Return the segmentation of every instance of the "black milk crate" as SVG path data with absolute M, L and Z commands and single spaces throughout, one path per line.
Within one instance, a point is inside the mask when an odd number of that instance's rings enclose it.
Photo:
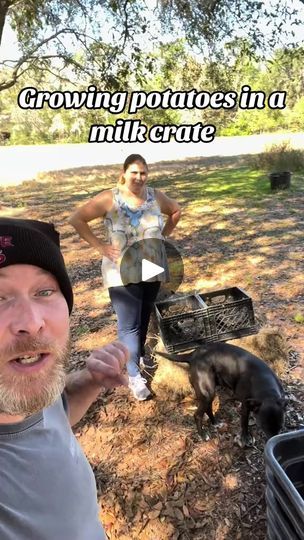
M 286 537 L 287 539 L 298 540 L 304 540 L 304 430 L 299 430 L 294 432 L 284 433 L 271 438 L 267 443 L 265 449 L 266 477 L 267 489 L 275 503 L 274 522 L 275 526 L 279 524 L 275 517 L 279 517 L 281 522 L 287 524 L 293 536 Z M 268 526 L 274 528 L 269 522 Z M 266 503 L 271 506 L 271 501 Z
M 201 294 L 197 294 L 198 298 L 207 306 L 209 332 L 207 341 L 225 341 L 256 333 L 258 332 L 255 322 L 252 300 L 243 290 L 237 287 L 233 287 Z
M 155 311 L 162 340 L 168 352 L 179 352 L 191 349 L 197 346 L 197 341 L 206 340 L 210 332 L 208 324 L 207 308 L 202 300 L 198 298 L 196 294 L 192 294 L 155 303 Z
M 258 332 L 255 323 L 252 302 L 249 296 L 243 291 L 236 287 L 230 288 L 201 294 L 197 293 L 156 303 L 155 310 L 161 337 L 168 352 L 180 352 L 197 347 L 200 343 L 229 340 Z

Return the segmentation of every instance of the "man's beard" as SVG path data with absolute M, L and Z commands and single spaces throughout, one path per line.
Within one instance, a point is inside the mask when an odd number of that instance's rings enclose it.
M 25 374 L 18 373 L 7 376 L 1 375 L 1 357 L 4 351 L 1 351 L 0 362 L 0 413 L 4 413 L 10 415 L 18 415 L 29 416 L 53 404 L 62 392 L 64 388 L 66 375 L 65 368 L 67 364 L 70 348 L 69 341 L 64 348 L 57 347 L 45 340 L 31 339 L 28 338 L 21 343 L 18 343 L 5 352 L 4 357 L 16 358 L 26 354 L 28 350 L 33 353 L 41 351 L 47 351 L 51 353 L 54 358 L 50 367 L 41 368 L 41 372 Z

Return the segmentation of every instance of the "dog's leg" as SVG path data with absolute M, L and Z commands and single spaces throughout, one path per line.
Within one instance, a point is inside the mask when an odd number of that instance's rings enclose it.
M 197 430 L 198 433 L 200 437 L 203 437 L 202 426 L 202 422 L 205 411 L 205 407 L 204 403 L 200 401 L 197 409 L 194 414 L 194 419 L 196 424 Z
M 247 404 L 244 402 L 242 403 L 241 414 L 241 436 L 237 440 L 241 447 L 250 446 L 254 445 L 254 440 L 252 436 L 249 434 L 248 427 L 248 423 L 249 419 L 250 409 Z
M 203 419 L 205 413 L 207 414 L 210 420 L 213 425 L 215 424 L 215 419 L 212 410 L 212 401 L 207 403 L 205 399 L 200 398 L 198 407 L 195 413 L 194 414 L 194 418 L 199 436 L 203 438 L 204 438 L 202 427 Z
M 212 404 L 215 392 L 215 380 L 213 372 L 209 371 L 205 366 L 200 366 L 199 370 L 197 365 L 193 363 L 190 368 L 189 380 L 195 392 L 196 398 L 198 402 L 198 406 L 194 416 L 195 421 L 198 433 L 203 438 L 202 426 L 202 422 L 204 414 L 207 414 L 212 424 L 216 423 L 212 410 Z
M 217 425 L 215 424 L 217 423 L 212 410 L 212 401 L 207 405 L 206 409 L 206 413 L 208 416 L 210 420 L 213 425 Z

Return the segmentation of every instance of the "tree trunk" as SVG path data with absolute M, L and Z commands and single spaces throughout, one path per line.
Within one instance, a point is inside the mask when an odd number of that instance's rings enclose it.
M 9 0 L 0 0 L 0 46 L 1 44 L 4 26 L 8 10 L 12 2 Z

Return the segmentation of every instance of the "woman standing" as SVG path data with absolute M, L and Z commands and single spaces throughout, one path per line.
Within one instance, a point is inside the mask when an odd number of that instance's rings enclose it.
M 143 400 L 149 398 L 151 394 L 140 373 L 139 364 L 145 353 L 144 349 L 151 312 L 161 284 L 161 276 L 156 276 L 148 281 L 144 281 L 135 270 L 136 256 L 136 249 L 131 247 L 141 245 L 140 241 L 149 239 L 147 245 L 151 252 L 150 260 L 164 264 L 163 254 L 159 248 L 162 243 L 157 241 L 170 235 L 180 218 L 181 211 L 178 203 L 159 190 L 147 186 L 148 170 L 147 163 L 141 155 L 132 154 L 124 161 L 123 170 L 116 188 L 105 190 L 90 200 L 73 214 L 70 221 L 81 237 L 102 255 L 102 273 L 104 286 L 108 288 L 110 298 L 118 320 L 118 338 L 129 348 L 130 356 L 127 366 L 130 387 L 136 399 Z M 103 243 L 92 231 L 88 223 L 97 218 L 103 218 L 107 236 L 107 243 Z M 125 253 L 129 263 L 124 265 L 124 274 L 122 282 L 120 271 L 120 263 Z M 159 251 L 159 260 L 153 252 L 153 238 Z M 168 216 L 165 225 L 162 214 Z

